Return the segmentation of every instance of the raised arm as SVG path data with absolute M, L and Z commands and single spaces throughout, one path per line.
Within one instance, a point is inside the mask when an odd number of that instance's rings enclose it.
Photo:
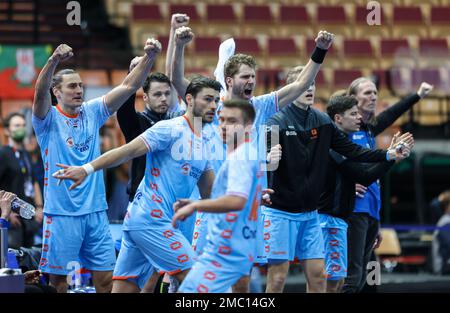
M 129 73 L 121 84 L 106 94 L 106 102 L 109 112 L 112 114 L 117 111 L 120 106 L 133 94 L 141 87 L 152 67 L 157 57 L 161 50 L 161 44 L 155 39 L 151 38 L 147 40 L 144 48 L 145 54 L 134 69 Z
M 409 95 L 405 97 L 382 112 L 376 117 L 376 122 L 373 128 L 373 133 L 375 137 L 382 132 L 391 125 L 404 113 L 408 110 L 416 103 L 425 97 L 433 90 L 433 86 L 425 82 L 422 82 L 417 92 L 413 94 Z
M 55 50 L 39 74 L 36 82 L 35 91 L 32 109 L 34 115 L 41 119 L 44 119 L 51 107 L 51 97 L 50 90 L 52 82 L 53 75 L 57 66 L 58 66 L 59 62 L 66 60 L 73 56 L 72 48 L 65 44 L 60 44 Z
M 147 146 L 142 138 L 138 137 L 129 143 L 120 147 L 111 150 L 105 153 L 93 161 L 82 166 L 69 166 L 61 164 L 56 164 L 63 169 L 58 171 L 52 176 L 58 179 L 67 179 L 72 180 L 75 182 L 70 186 L 69 190 L 73 189 L 82 183 L 88 175 L 92 174 L 93 172 L 107 168 L 114 167 L 140 156 L 148 152 Z
M 194 37 L 194 35 L 190 28 L 183 26 L 176 30 L 175 41 L 175 49 L 173 58 L 172 75 L 172 82 L 179 96 L 181 96 L 184 100 L 185 93 L 189 82 L 184 76 L 184 53 L 185 47 Z
M 314 81 L 327 51 L 331 46 L 334 39 L 334 35 L 325 31 L 320 31 L 315 41 L 316 43 L 316 47 L 310 59 L 296 80 L 290 84 L 289 84 L 278 90 L 278 95 L 279 107 L 281 108 L 291 103 L 307 90 Z
M 136 95 L 134 92 L 117 111 L 117 118 L 119 126 L 124 136 L 127 143 L 130 142 L 142 133 L 139 121 L 138 115 L 135 109 L 135 103 Z M 138 64 L 142 57 L 135 57 L 131 62 L 129 72 L 131 72 L 137 64 Z

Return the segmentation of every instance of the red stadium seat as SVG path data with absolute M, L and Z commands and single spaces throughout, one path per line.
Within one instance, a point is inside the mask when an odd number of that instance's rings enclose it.
M 422 26 L 426 24 L 425 23 L 421 9 L 419 6 L 407 6 L 403 7 L 394 7 L 393 12 L 393 37 L 400 37 L 408 35 L 418 35 L 425 38 L 428 34 L 428 28 Z
M 412 83 L 412 76 L 411 69 L 407 68 L 401 68 L 398 67 L 390 69 L 390 76 L 389 74 L 392 89 L 397 95 L 402 96 L 406 95 L 414 90 L 414 87 Z
M 362 25 L 367 25 L 367 18 L 368 14 L 372 11 L 368 10 L 367 10 L 366 6 L 359 6 L 355 8 L 355 23 L 359 25 L 356 26 L 359 27 Z M 380 21 L 383 26 L 386 22 L 386 18 L 385 13 L 383 9 L 383 6 L 380 6 L 381 16 L 381 17 Z
M 1 117 L 3 118 L 7 117 L 10 113 L 17 112 L 24 108 L 31 108 L 32 103 L 32 99 L 14 100 L 3 99 L 0 103 L 1 103 Z
M 233 22 L 237 20 L 235 13 L 231 4 L 222 4 L 218 5 L 214 4 L 209 4 L 207 7 L 207 15 L 206 17 L 208 21 L 219 22 Z
M 149 22 L 152 21 L 161 21 L 163 18 L 160 11 L 160 6 L 156 4 L 133 4 L 132 9 L 132 19 L 135 21 Z
M 407 39 L 381 39 L 381 46 L 380 53 L 381 57 L 391 57 L 398 53 L 404 52 L 408 52 L 410 51 L 410 47 Z
M 430 30 L 430 37 L 444 37 L 450 35 L 450 18 L 449 20 L 450 12 L 450 6 L 444 6 L 440 7 L 431 7 L 430 22 L 431 25 Z
M 305 6 L 298 5 L 296 6 L 281 5 L 280 10 L 280 23 L 286 23 L 305 24 L 309 25 L 311 22 L 310 18 L 308 14 Z
M 423 19 L 421 8 L 417 6 L 415 7 L 406 6 L 404 7 L 394 7 L 393 14 L 393 23 L 396 24 L 403 24 L 401 23 L 411 24 L 422 25 Z
M 347 18 L 343 7 L 341 6 L 319 6 L 317 9 L 317 20 L 318 24 L 347 24 Z
M 450 19 L 449 21 L 450 11 L 450 6 L 444 6 L 442 7 L 432 7 L 431 9 L 431 13 L 430 20 L 432 25 L 437 24 L 443 24 L 450 25 Z
M 217 55 L 219 47 L 221 42 L 220 38 L 216 37 L 197 37 L 194 39 L 195 43 L 195 52 L 198 53 L 210 53 L 216 55 Z
M 354 30 L 353 36 L 356 38 L 366 38 L 367 34 L 380 36 L 383 38 L 390 36 L 390 27 L 386 27 L 387 20 L 383 6 L 380 6 L 381 17 L 380 20 L 381 25 L 369 25 L 367 21 L 368 15 L 371 11 L 367 10 L 366 6 L 357 6 L 354 13 L 355 21 L 355 27 L 353 27 L 353 32 Z
M 157 39 L 161 44 L 162 46 L 162 52 L 166 53 L 167 51 L 168 46 L 169 36 L 158 36 Z
M 197 22 L 201 19 L 200 18 L 198 14 L 197 9 L 195 5 L 185 4 L 171 4 L 170 7 L 170 16 L 177 13 L 181 13 L 186 14 L 190 17 L 190 21 L 193 22 Z
M 260 47 L 256 38 L 244 38 L 240 37 L 242 38 L 236 38 L 234 39 L 236 46 L 236 53 L 259 54 L 263 53 Z
M 419 51 L 422 56 L 427 56 L 425 55 L 432 56 L 448 56 L 449 52 L 447 40 L 445 39 L 429 39 L 421 38 L 419 41 Z
M 344 45 L 343 49 L 344 57 L 352 57 L 356 56 L 373 57 L 373 51 L 372 46 L 370 41 L 365 39 L 345 39 L 344 41 Z
M 333 73 L 333 83 L 335 88 L 347 88 L 353 80 L 362 76 L 362 72 L 359 70 L 351 70 L 353 69 L 348 70 L 340 69 L 336 69 Z
M 244 8 L 244 23 L 251 22 L 255 22 L 272 23 L 272 15 L 270 9 L 270 7 L 266 5 L 245 5 Z
M 297 48 L 293 39 L 291 38 L 269 38 L 268 43 L 268 51 L 269 55 L 277 56 L 282 55 L 288 55 L 297 54 Z

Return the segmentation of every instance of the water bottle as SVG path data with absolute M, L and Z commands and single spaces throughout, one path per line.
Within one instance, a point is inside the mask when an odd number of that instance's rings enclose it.
M 34 217 L 35 213 L 35 207 L 27 202 L 17 197 L 12 201 L 11 206 L 12 211 L 20 215 L 22 218 L 27 219 L 31 219 Z

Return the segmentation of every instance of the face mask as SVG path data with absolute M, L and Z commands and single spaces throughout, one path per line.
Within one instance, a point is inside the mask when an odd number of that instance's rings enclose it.
M 11 137 L 14 141 L 18 142 L 22 142 L 26 136 L 26 130 L 25 128 L 21 128 L 11 132 Z

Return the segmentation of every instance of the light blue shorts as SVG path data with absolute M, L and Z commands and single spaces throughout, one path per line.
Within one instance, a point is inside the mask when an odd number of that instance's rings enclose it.
M 348 226 L 346 222 L 342 219 L 325 214 L 319 214 L 325 246 L 325 266 L 328 280 L 340 280 L 347 277 L 347 230 Z
M 208 219 L 209 213 L 201 212 L 197 211 L 192 241 L 192 247 L 197 254 L 200 255 L 202 254 L 207 242 L 207 231 Z
M 127 231 L 124 231 L 122 235 L 121 245 L 116 265 L 114 271 L 113 276 L 113 280 L 126 280 L 131 282 L 138 286 L 141 289 L 143 289 L 146 283 L 153 273 L 155 269 L 147 259 L 143 257 L 141 253 L 134 242 L 130 237 Z M 128 260 L 134 260 L 134 266 L 132 267 L 126 266 Z
M 161 273 L 166 273 L 172 275 L 184 270 L 191 268 L 196 259 L 196 255 L 188 241 L 179 229 L 174 229 L 169 222 L 166 228 L 160 228 L 136 230 L 124 230 L 123 235 L 122 244 L 114 274 L 115 279 L 120 279 L 134 278 L 130 276 L 140 277 L 144 273 L 148 273 L 151 266 L 156 269 Z
M 239 268 L 234 268 L 230 266 L 223 266 L 223 262 L 216 261 L 214 257 L 207 254 L 202 254 L 192 268 L 180 286 L 179 291 L 185 293 L 226 293 L 241 277 L 249 275 L 252 267 L 253 263 L 249 261 L 239 264 Z
M 106 211 L 101 211 L 79 216 L 71 216 L 53 215 L 45 214 L 43 225 L 43 240 L 42 253 L 39 268 L 42 272 L 58 275 L 66 275 L 79 266 L 88 270 L 101 271 L 113 271 L 116 260 L 114 245 L 109 227 L 109 223 Z
M 289 213 L 279 210 L 263 207 L 262 211 L 264 227 L 263 237 L 264 241 L 264 258 L 265 262 L 282 261 L 286 260 L 291 261 L 297 260 L 318 259 L 324 259 L 324 247 L 322 233 L 320 226 L 318 213 L 315 211 L 304 213 Z

